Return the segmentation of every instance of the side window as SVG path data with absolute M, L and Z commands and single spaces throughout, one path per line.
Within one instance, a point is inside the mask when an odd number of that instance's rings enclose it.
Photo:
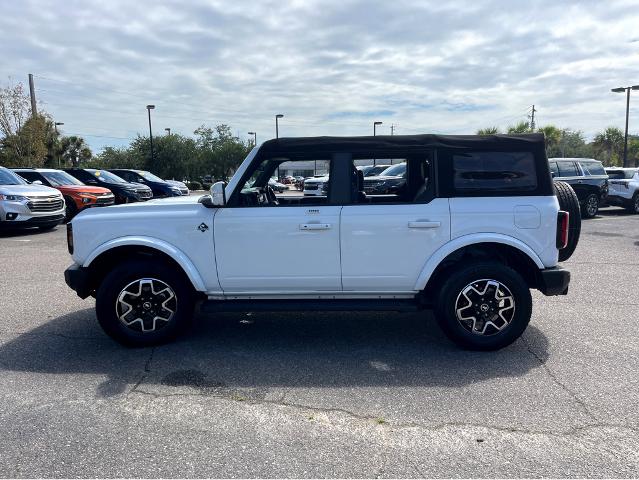
M 533 191 L 537 188 L 537 176 L 533 154 L 529 152 L 464 152 L 466 153 L 453 153 L 454 189 L 459 193 L 469 193 L 474 194 L 484 191 L 504 191 L 511 192 L 516 191 L 520 192 Z
M 553 175 L 553 177 L 558 176 L 559 176 L 559 172 L 558 167 L 556 162 L 549 162 L 549 164 L 550 170 Z
M 579 173 L 574 162 L 558 162 L 559 176 L 562 177 L 570 177 L 579 176 Z
M 17 174 L 29 182 L 32 182 L 38 180 L 43 181 L 43 185 L 44 184 L 46 184 L 43 180 L 43 179 L 40 178 L 38 173 L 29 171 L 24 171 L 22 172 L 16 172 Z
M 429 151 L 413 155 L 398 155 L 394 158 L 376 158 L 372 156 L 365 158 L 361 155 L 353 154 L 353 161 L 352 200 L 354 204 L 397 203 L 425 203 L 430 201 L 432 192 L 431 170 L 432 166 L 432 156 Z M 381 165 L 387 168 L 377 168 Z
M 239 206 L 268 206 L 327 205 L 331 186 L 330 174 L 332 161 L 325 158 L 298 160 L 278 157 L 265 159 L 261 162 L 251 171 L 247 172 L 248 176 L 239 189 Z
M 580 164 L 585 173 L 591 175 L 605 175 L 606 173 L 604 168 L 602 164 L 598 162 L 580 162 Z

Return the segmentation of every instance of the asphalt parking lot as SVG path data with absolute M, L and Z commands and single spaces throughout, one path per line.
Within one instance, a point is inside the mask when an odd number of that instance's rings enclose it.
M 81 300 L 64 284 L 62 272 L 70 263 L 63 226 L 50 233 L 0 234 L 0 477 L 131 477 L 213 476 L 218 477 L 399 477 L 564 476 L 635 477 L 639 475 L 639 314 L 639 218 L 617 209 L 604 209 L 596 219 L 584 222 L 578 251 L 566 264 L 574 277 L 567 297 L 544 297 L 535 291 L 533 321 L 520 341 L 497 353 L 473 353 L 459 350 L 445 339 L 429 316 L 424 314 L 360 313 L 225 314 L 199 317 L 195 329 L 176 343 L 152 349 L 125 349 L 104 336 L 95 320 L 93 299 Z

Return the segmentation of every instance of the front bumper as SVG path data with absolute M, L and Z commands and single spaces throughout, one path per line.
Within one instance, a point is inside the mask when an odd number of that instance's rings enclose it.
M 51 215 L 31 216 L 29 219 L 19 215 L 12 220 L 0 221 L 0 228 L 15 229 L 41 227 L 48 227 L 60 224 L 64 220 L 65 216 L 64 214 L 55 214 Z
M 65 281 L 68 286 L 77 293 L 78 296 L 83 299 L 87 298 L 90 294 L 89 271 L 88 269 L 77 264 L 73 264 L 65 270 L 64 275 Z
M 538 288 L 545 296 L 563 295 L 567 295 L 570 281 L 570 272 L 560 267 L 547 268 L 549 269 L 540 270 L 538 281 Z

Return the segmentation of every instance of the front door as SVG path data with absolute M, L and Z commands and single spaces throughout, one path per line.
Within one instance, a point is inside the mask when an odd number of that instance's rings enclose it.
M 325 175 L 331 165 L 329 160 L 313 161 L 288 160 L 279 156 L 275 161 L 270 159 L 259 160 L 247 173 L 248 177 L 238 189 L 236 196 L 230 199 L 229 205 L 217 211 L 214 220 L 215 250 L 219 281 L 224 292 L 230 295 L 234 292 L 246 294 L 250 293 L 276 295 L 281 292 L 286 293 L 311 294 L 341 291 L 340 248 L 340 205 L 330 205 L 326 195 L 306 197 L 291 184 L 282 192 L 275 193 L 269 185 L 269 179 L 279 171 L 281 176 L 317 165 L 324 170 L 316 172 Z

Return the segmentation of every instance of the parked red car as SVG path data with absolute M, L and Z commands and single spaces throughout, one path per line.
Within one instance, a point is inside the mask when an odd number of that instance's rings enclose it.
M 52 169 L 41 169 L 20 168 L 12 170 L 30 183 L 39 182 L 44 185 L 57 189 L 63 194 L 66 205 L 66 221 L 70 220 L 78 213 L 86 208 L 113 205 L 115 201 L 113 193 L 107 188 L 86 185 L 64 171 Z

